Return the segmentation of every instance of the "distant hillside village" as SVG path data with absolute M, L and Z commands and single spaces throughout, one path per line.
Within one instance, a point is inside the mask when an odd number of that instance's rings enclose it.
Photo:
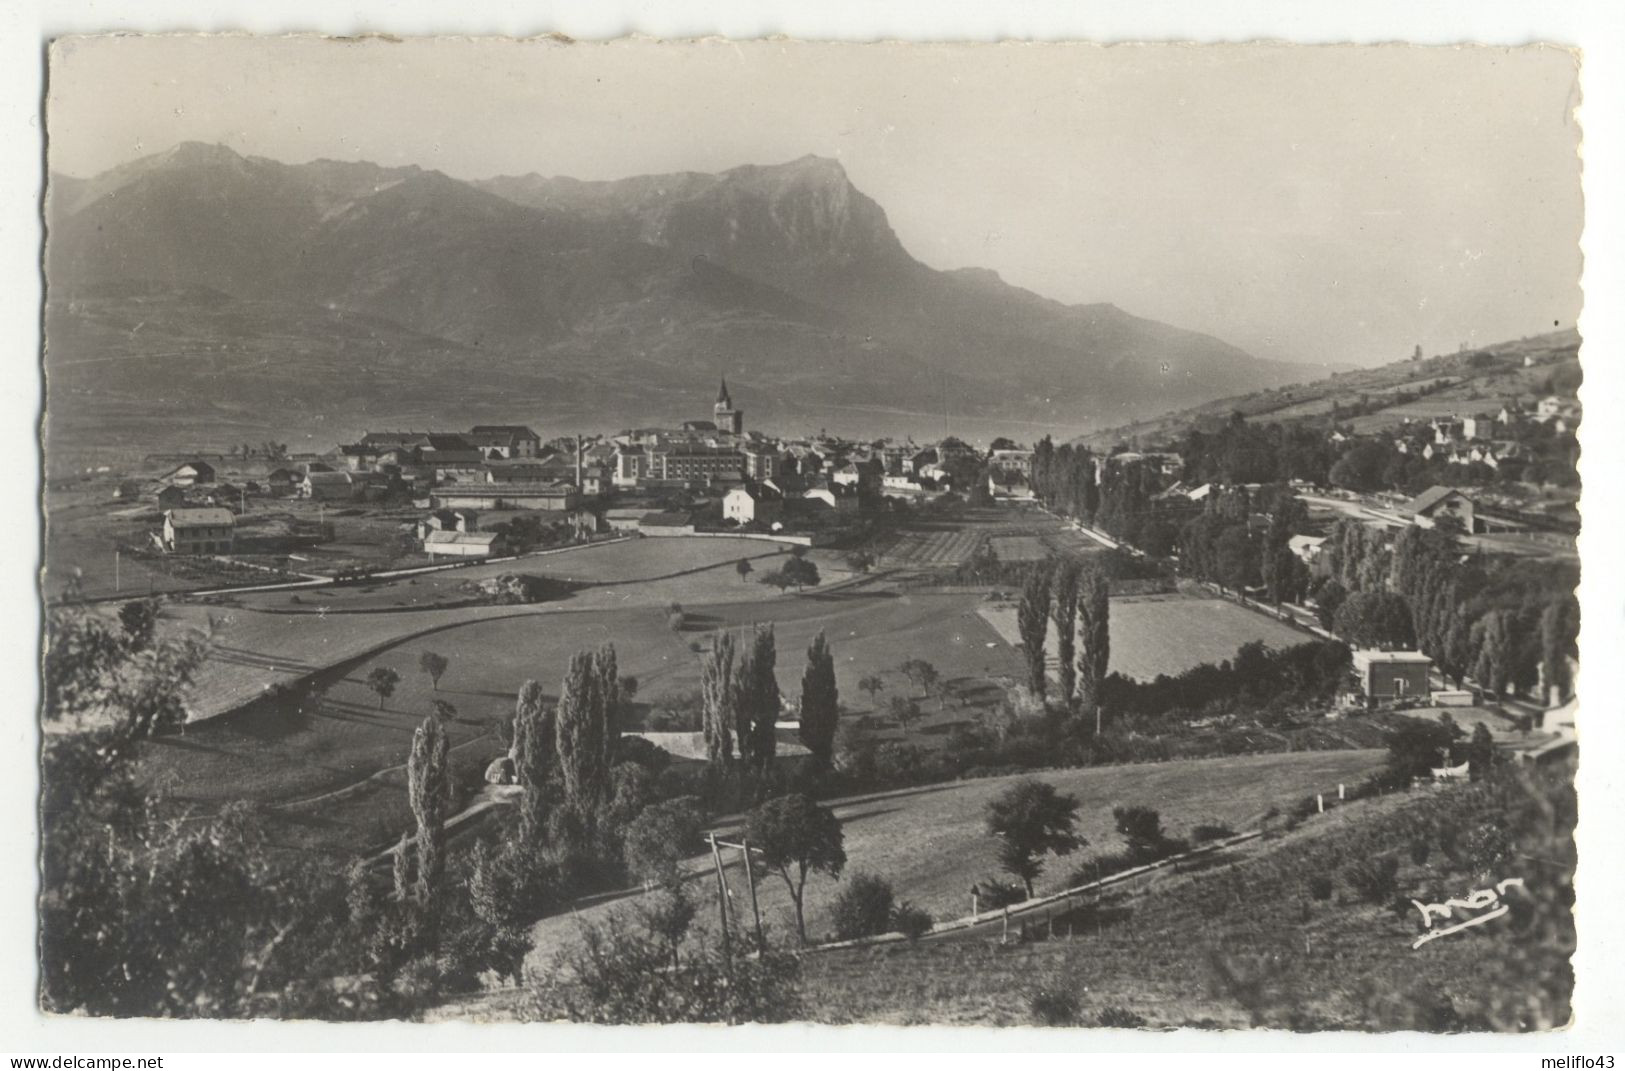
M 292 455 L 273 443 L 211 455 L 153 456 L 147 460 L 166 465 L 152 483 L 122 482 L 119 493 L 124 499 L 152 496 L 162 516 L 162 528 L 151 533 L 152 548 L 174 555 L 232 554 L 237 519 L 267 500 L 317 505 L 320 518 L 351 508 L 416 509 L 422 514 L 400 525 L 426 558 L 486 558 L 519 552 L 550 541 L 545 535 L 577 539 L 608 533 L 666 536 L 713 532 L 776 536 L 809 544 L 827 542 L 888 499 L 926 501 L 957 490 L 973 496 L 1030 498 L 1032 452 L 1002 439 L 986 454 L 953 437 L 934 443 L 854 441 L 828 435 L 790 440 L 745 427 L 745 410 L 735 405 L 724 379 L 709 418 L 686 421 L 678 427 L 631 428 L 613 436 L 544 438 L 525 425 L 479 425 L 465 431 L 371 431 L 322 455 Z

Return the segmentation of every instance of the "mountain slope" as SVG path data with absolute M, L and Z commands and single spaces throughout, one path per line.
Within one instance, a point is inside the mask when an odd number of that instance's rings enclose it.
M 1048 417 L 1081 426 L 1305 377 L 1305 368 L 1260 361 L 1211 337 L 1132 316 L 1110 305 L 1068 306 L 1019 289 L 982 270 L 936 271 L 908 256 L 877 203 L 853 187 L 839 163 L 810 156 L 784 165 L 595 183 L 530 175 L 467 183 L 434 171 L 329 161 L 290 165 L 191 143 L 93 177 L 55 182 L 48 204 L 49 365 L 96 361 L 107 350 L 157 358 L 207 324 L 215 347 L 263 350 L 265 339 L 295 338 L 303 356 L 289 366 L 317 398 L 347 397 L 354 368 L 314 330 L 328 314 L 375 326 L 374 349 L 391 349 L 392 378 L 373 397 L 416 412 L 446 399 L 448 382 L 460 393 L 548 380 L 546 396 L 504 393 L 520 416 L 606 401 L 656 420 L 691 415 L 693 402 L 672 395 L 727 370 L 759 413 L 850 406 Z M 237 365 L 216 362 L 190 385 L 202 401 L 228 401 L 244 394 Z M 143 389 L 159 397 L 163 379 L 146 370 L 111 384 L 138 401 Z M 108 331 L 116 323 L 145 324 L 122 338 Z M 413 360 L 433 360 L 431 370 L 408 369 Z M 236 319 L 220 313 L 246 302 Z

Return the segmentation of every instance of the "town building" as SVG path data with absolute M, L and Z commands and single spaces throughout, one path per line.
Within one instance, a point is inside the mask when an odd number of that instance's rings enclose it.
M 1357 694 L 1369 705 L 1405 699 L 1426 698 L 1430 692 L 1429 673 L 1432 663 L 1430 657 L 1416 651 L 1355 650 L 1352 654 L 1352 673 Z
M 754 524 L 770 525 L 782 516 L 783 500 L 758 486 L 745 485 L 732 488 L 724 497 L 722 502 L 724 519 L 741 525 Z
M 699 482 L 709 482 L 717 478 L 745 476 L 745 456 L 737 449 L 691 443 L 674 443 L 652 448 L 648 451 L 648 479 Z
M 1415 525 L 1425 528 L 1435 528 L 1441 519 L 1450 518 L 1460 525 L 1460 530 L 1467 535 L 1482 530 L 1476 515 L 1477 506 L 1475 500 L 1455 488 L 1436 485 L 1411 500 L 1400 508 L 1400 512 L 1410 517 Z
M 506 550 L 502 535 L 494 532 L 469 532 L 440 530 L 428 532 L 423 541 L 423 550 L 432 558 L 442 557 L 465 558 L 485 558 L 502 556 Z
M 436 531 L 473 532 L 478 530 L 478 513 L 471 509 L 438 509 L 416 523 L 416 535 L 420 542 L 426 540 L 429 534 Z
M 306 473 L 299 487 L 299 497 L 317 501 L 352 501 L 362 496 L 365 483 L 356 474 L 348 472 L 324 472 L 312 471 Z
M 725 378 L 721 380 L 718 396 L 714 408 L 714 420 L 718 430 L 733 435 L 740 435 L 743 431 L 744 412 L 733 405 L 726 383 Z
M 541 441 L 539 436 L 527 426 L 517 425 L 477 425 L 466 435 L 467 440 L 487 458 L 518 459 L 538 457 L 541 450 Z
M 171 509 L 165 513 L 162 540 L 165 551 L 178 554 L 222 554 L 231 552 L 233 545 L 235 518 L 229 510 L 217 507 Z
M 646 513 L 639 520 L 638 531 L 644 535 L 657 537 L 693 535 L 696 529 L 689 513 L 677 511 L 658 511 Z
M 164 475 L 161 479 L 172 486 L 185 487 L 213 484 L 217 478 L 215 468 L 207 462 L 199 460 L 193 460 L 181 464 Z
M 1033 451 L 1021 449 L 1000 449 L 991 451 L 988 461 L 988 466 L 993 471 L 1018 475 L 1024 478 L 1030 478 L 1032 474 Z
M 473 509 L 496 510 L 505 509 L 559 511 L 575 510 L 580 504 L 580 492 L 573 484 L 471 483 L 440 486 L 431 495 L 431 504 L 436 509 Z

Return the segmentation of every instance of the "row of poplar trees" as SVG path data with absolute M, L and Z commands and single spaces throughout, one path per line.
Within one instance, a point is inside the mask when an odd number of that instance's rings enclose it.
M 1076 557 L 1065 557 L 1033 569 L 1025 580 L 1018 608 L 1018 625 L 1028 670 L 1028 688 L 1038 700 L 1053 699 L 1082 716 L 1095 715 L 1097 728 L 1100 721 L 1100 696 L 1110 660 L 1109 587 L 1105 574 L 1090 563 Z M 1046 640 L 1051 624 L 1056 629 L 1058 664 L 1056 693 L 1051 695 L 1046 670 Z
M 742 637 L 727 631 L 717 633 L 701 664 L 703 727 L 710 767 L 720 775 L 738 774 L 763 779 L 771 770 L 776 752 L 775 726 L 782 707 L 776 672 L 776 639 L 772 625 L 757 625 Z M 828 766 L 832 756 L 839 713 L 839 700 L 832 651 L 822 631 L 809 645 L 802 683 L 799 738 L 821 765 Z

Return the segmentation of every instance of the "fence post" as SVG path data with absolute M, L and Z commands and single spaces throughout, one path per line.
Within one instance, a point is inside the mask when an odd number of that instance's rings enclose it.
M 1343 783 L 1339 783 L 1338 788 L 1338 797 L 1339 801 L 1345 800 L 1345 786 Z
M 1323 794 L 1317 793 L 1316 797 L 1317 803 L 1317 813 L 1324 813 L 1324 799 Z

